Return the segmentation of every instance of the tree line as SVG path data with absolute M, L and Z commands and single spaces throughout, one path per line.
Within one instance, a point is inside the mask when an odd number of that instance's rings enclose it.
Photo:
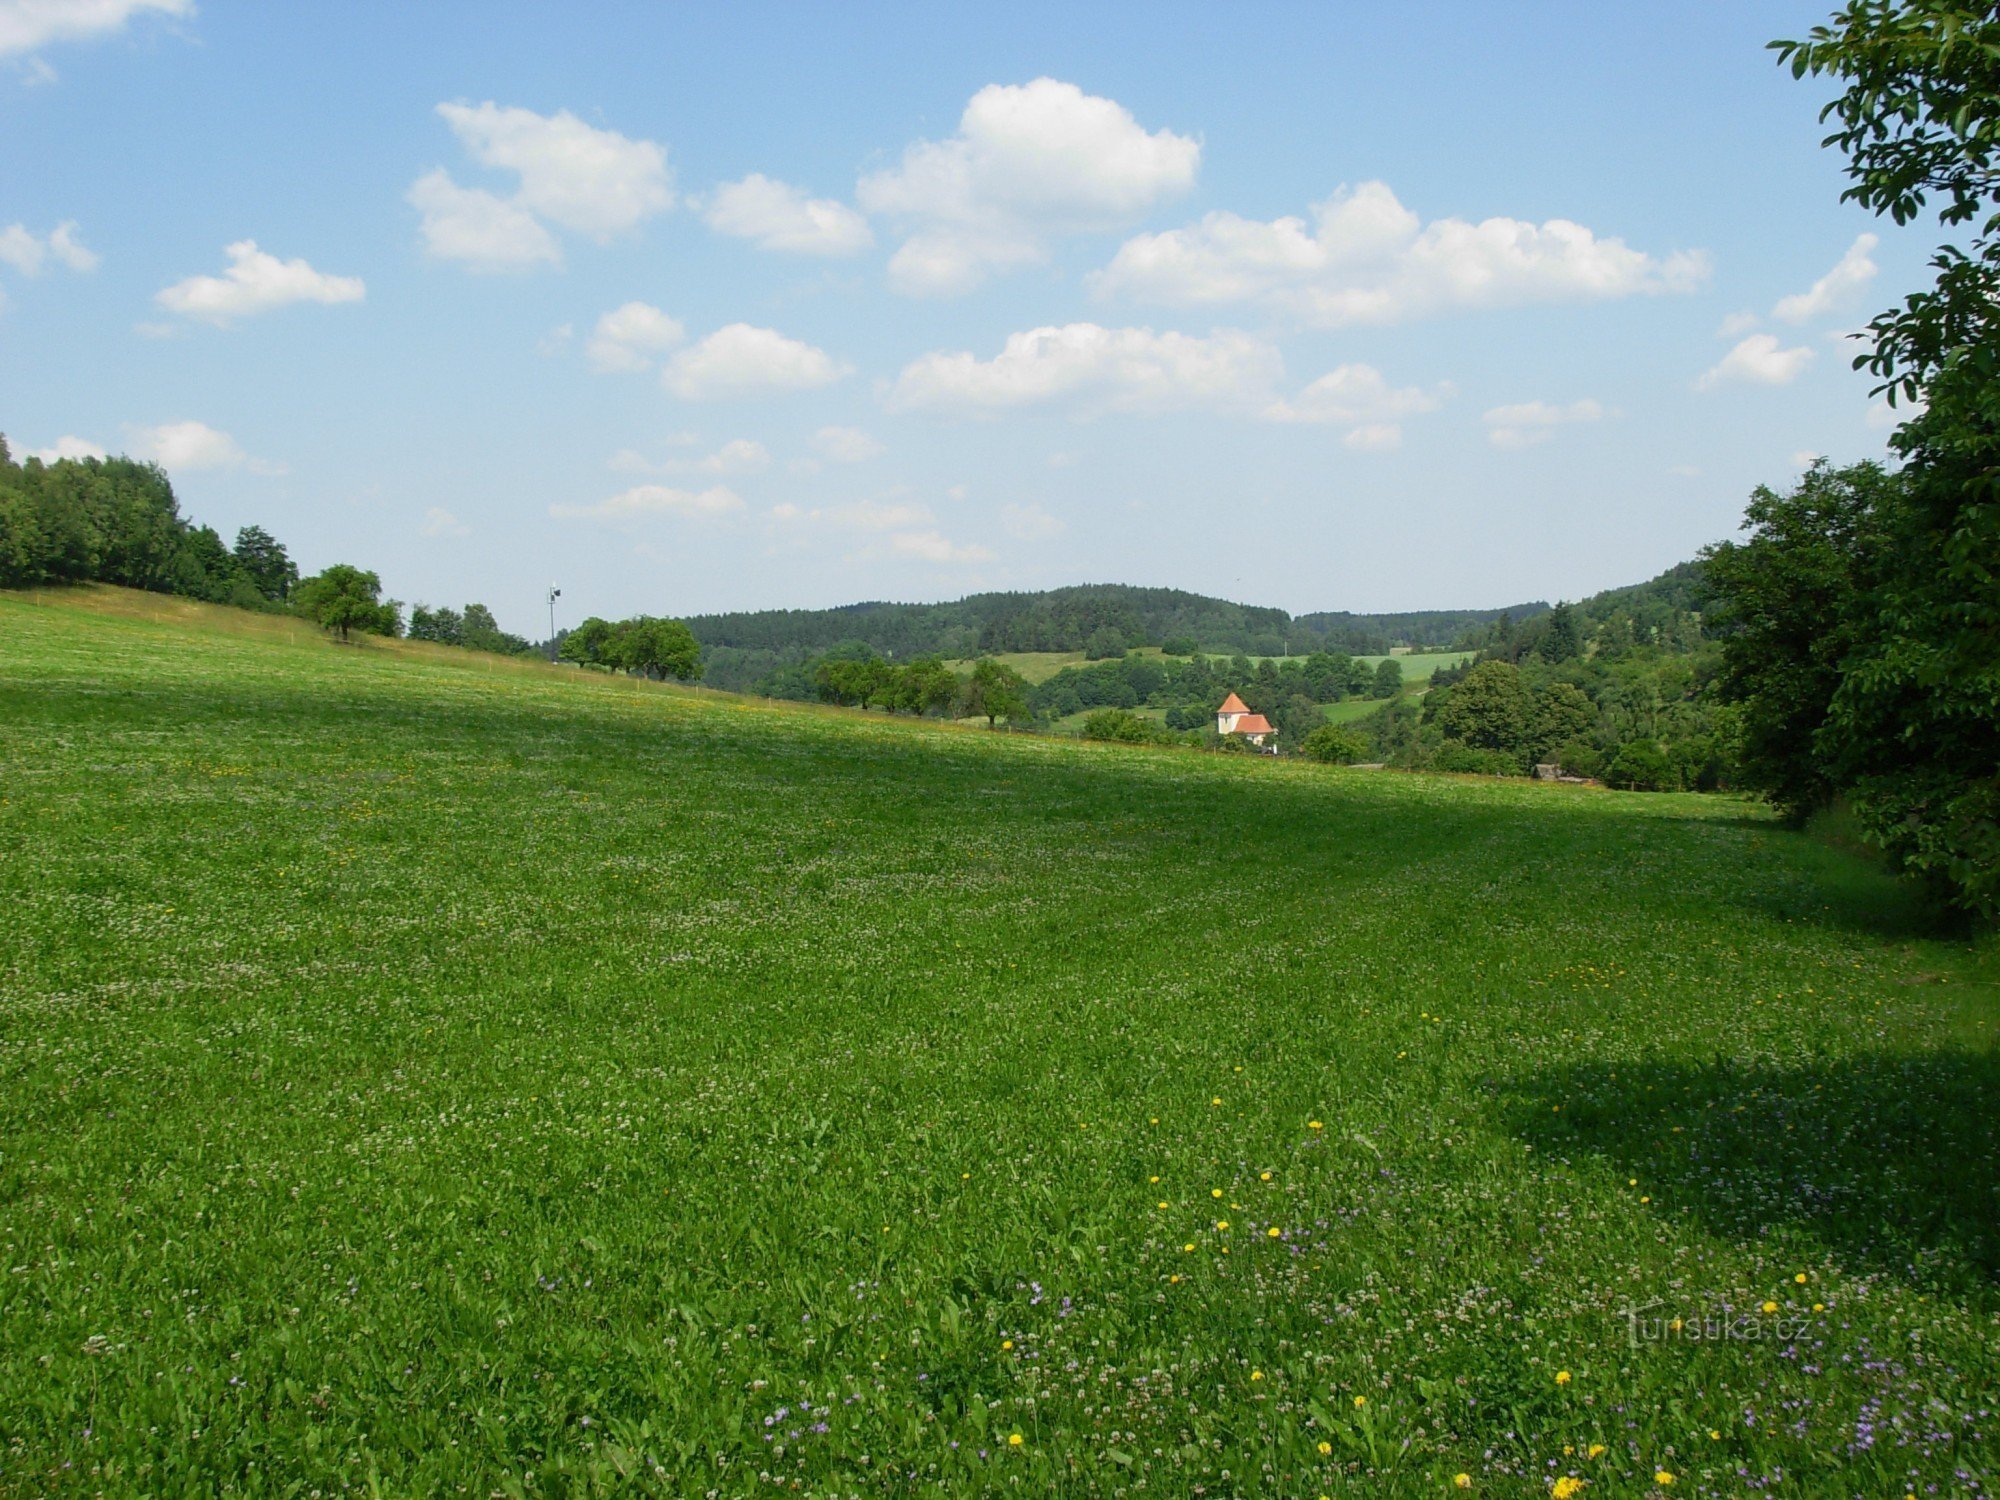
M 311 620 L 344 641 L 359 633 L 394 637 L 406 631 L 400 602 L 384 598 L 378 574 L 350 564 L 337 564 L 304 578 L 283 544 L 261 526 L 244 526 L 230 546 L 214 529 L 183 516 L 167 475 L 159 466 L 121 456 L 16 462 L 4 436 L 0 436 L 0 588 L 97 582 L 270 613 L 289 613 Z M 511 655 L 533 651 L 530 642 L 500 630 L 490 610 L 475 602 L 460 610 L 414 606 L 406 630 L 411 638 Z

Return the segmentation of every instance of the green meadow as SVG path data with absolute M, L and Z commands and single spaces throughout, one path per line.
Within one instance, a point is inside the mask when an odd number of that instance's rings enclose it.
M 1852 850 L 1782 830 L 1749 801 L 1382 772 L 1011 734 L 840 710 L 776 706 L 370 638 L 342 648 L 299 624 L 98 589 L 0 599 L 0 1494 L 1316 1495 L 1985 1494 L 2000 1461 L 2000 998 L 1993 949 L 1925 929 L 1905 892 Z

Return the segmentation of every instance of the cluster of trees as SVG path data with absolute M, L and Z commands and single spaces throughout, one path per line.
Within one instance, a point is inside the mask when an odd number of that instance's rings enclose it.
M 864 648 L 822 658 L 812 670 L 816 698 L 824 702 L 927 716 L 986 719 L 990 727 L 1003 718 L 1013 724 L 1030 719 L 1027 683 L 1016 670 L 988 657 L 974 662 L 970 671 L 961 677 L 936 657 L 920 657 L 902 664 L 894 664 Z
M 1164 707 L 1169 728 L 1192 730 L 1212 722 L 1217 704 L 1232 690 L 1254 711 L 1277 717 L 1297 711 L 1310 729 L 1324 718 L 1317 706 L 1356 697 L 1393 698 L 1403 688 L 1401 664 L 1391 659 L 1375 665 L 1338 653 L 1316 652 L 1304 658 L 1253 662 L 1244 654 L 1232 657 L 1124 655 L 1087 666 L 1065 668 L 1034 688 L 1031 704 L 1040 716 L 1057 718 L 1096 708 Z
M 501 654 L 526 655 L 535 653 L 536 647 L 524 638 L 502 630 L 489 608 L 479 603 L 469 603 L 462 611 L 444 607 L 433 609 L 420 603 L 412 608 L 407 627 L 407 638 Z
M 558 658 L 586 666 L 634 672 L 653 679 L 698 680 L 703 674 L 700 646 L 683 621 L 641 615 L 614 623 L 592 616 L 558 638 Z
M 211 528 L 184 518 L 168 477 L 157 465 L 118 457 L 15 461 L 4 437 L 0 437 L 0 587 L 99 582 L 261 611 L 293 613 L 313 621 L 345 641 L 357 632 L 393 636 L 403 631 L 401 605 L 383 598 L 379 575 L 345 563 L 304 579 L 282 543 L 259 525 L 240 528 L 232 547 Z M 408 633 L 413 637 L 493 652 L 522 653 L 533 649 L 521 638 L 502 632 L 487 607 L 472 603 L 462 611 L 415 606 Z
M 1842 799 L 1885 854 L 1948 906 L 2000 920 L 2000 486 L 2000 179 L 1993 142 L 2000 136 L 2000 13 L 1967 0 L 1856 0 L 1803 41 L 1773 44 L 1797 76 L 1828 76 L 1845 84 L 1823 115 L 1837 127 L 1827 142 L 1848 156 L 1848 199 L 1904 224 L 1933 211 L 1942 226 L 1970 226 L 1964 245 L 1942 245 L 1932 259 L 1933 284 L 1873 320 L 1855 365 L 1878 377 L 1877 393 L 1910 414 L 1891 441 L 1902 468 L 1816 466 L 1788 494 L 1759 490 L 1746 514 L 1747 539 L 1710 549 L 1705 569 L 1726 621 L 1718 694 L 1740 709 L 1743 778 L 1795 818 Z
M 243 527 L 231 548 L 214 530 L 183 518 L 168 478 L 158 466 L 120 457 L 15 462 L 4 437 L 0 437 L 0 587 L 24 587 L 47 583 L 102 582 L 261 610 L 285 609 L 299 583 L 299 574 L 282 545 L 260 527 Z

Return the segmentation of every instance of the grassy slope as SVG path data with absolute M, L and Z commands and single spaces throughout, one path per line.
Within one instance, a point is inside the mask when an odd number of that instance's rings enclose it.
M 815 1494 L 961 1492 L 1020 1478 L 1029 1493 L 1441 1494 L 1462 1470 L 1481 1493 L 1543 1493 L 1559 1472 L 1636 1494 L 1663 1468 L 1688 1492 L 1740 1492 L 1737 1470 L 1872 1496 L 1992 1469 L 1996 1231 L 1996 991 L 1972 954 L 1917 935 L 1900 894 L 1865 865 L 1719 799 L 1633 796 L 1100 747 L 801 708 L 769 708 L 379 642 L 342 650 L 281 623 L 114 595 L 38 604 L 0 594 L 0 1493 L 380 1487 L 388 1493 L 611 1489 L 750 1492 L 760 1469 Z M 1797 1339 L 1628 1346 L 1619 1308 L 1653 1299 L 1691 1322 L 1773 1299 Z

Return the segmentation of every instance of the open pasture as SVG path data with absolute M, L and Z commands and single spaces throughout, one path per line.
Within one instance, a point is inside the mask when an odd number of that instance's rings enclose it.
M 1119 747 L 727 699 L 370 641 L 354 648 L 228 612 L 83 592 L 0 602 L 0 1493 L 750 1494 L 1545 1495 L 1573 1478 L 1596 1494 L 1978 1494 L 1997 1463 L 2000 1085 L 1992 956 L 1920 930 L 1901 891 L 1860 858 L 1780 830 L 1747 802 L 1393 774 Z

